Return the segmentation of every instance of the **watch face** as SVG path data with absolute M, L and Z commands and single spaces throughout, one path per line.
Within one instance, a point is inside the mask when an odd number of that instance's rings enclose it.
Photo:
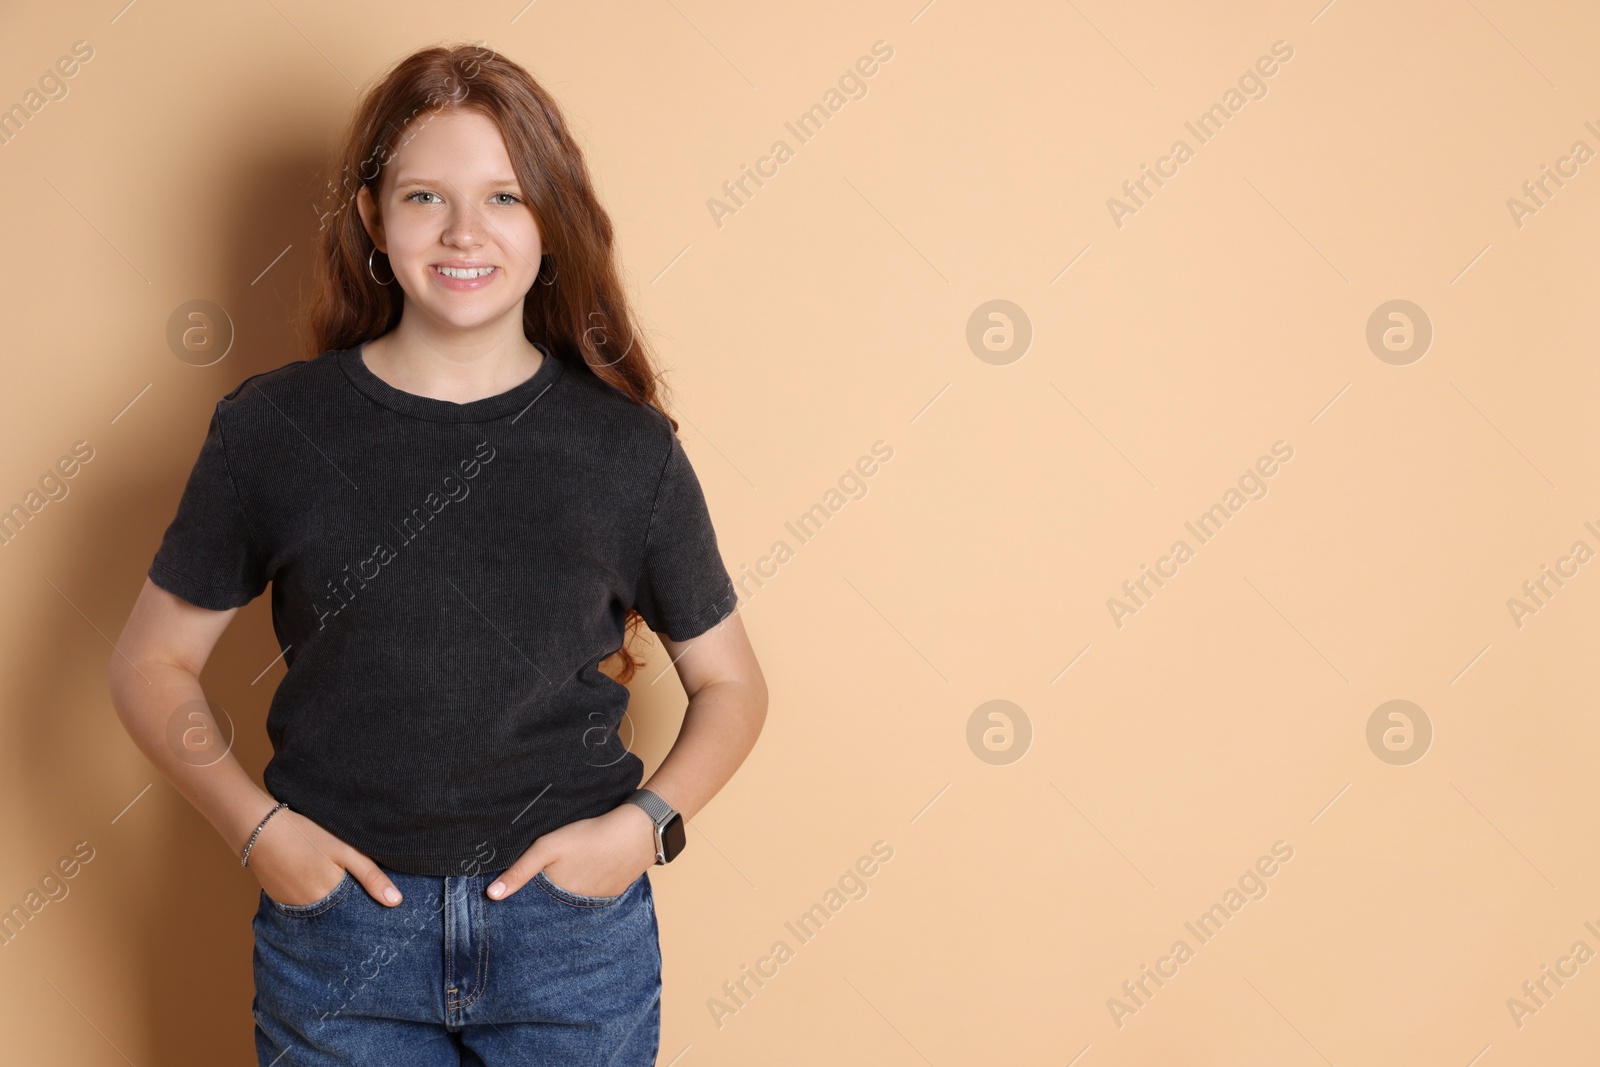
M 686 843 L 686 833 L 681 815 L 675 813 L 661 830 L 664 854 L 668 862 L 682 851 Z

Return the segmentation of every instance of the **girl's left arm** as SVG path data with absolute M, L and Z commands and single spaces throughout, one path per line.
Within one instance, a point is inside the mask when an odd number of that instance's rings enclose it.
M 658 634 L 690 699 L 678 737 L 658 768 L 643 784 L 690 821 L 723 788 L 754 747 L 765 720 L 768 698 L 765 680 L 737 610 L 715 627 L 682 643 Z M 541 869 L 556 884 L 578 894 L 608 897 L 622 892 L 656 861 L 655 840 L 651 817 L 636 804 L 625 802 L 601 816 L 574 821 L 537 838 L 488 890 L 497 900 L 517 891 Z
M 729 780 L 753 748 L 764 723 L 768 699 L 765 681 L 737 610 L 717 626 L 689 641 L 677 642 L 661 636 L 690 702 L 678 738 L 658 769 L 642 784 L 665 799 L 687 821 L 700 812 Z M 642 814 L 646 814 L 635 804 L 623 804 Z M 651 825 L 647 816 L 642 820 L 647 828 Z

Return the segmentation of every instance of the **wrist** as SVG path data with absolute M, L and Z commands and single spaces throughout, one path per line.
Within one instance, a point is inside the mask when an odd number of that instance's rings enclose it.
M 683 814 L 673 807 L 668 800 L 649 787 L 641 787 L 627 797 L 625 804 L 639 807 L 653 826 L 654 847 L 657 863 L 668 863 L 683 850 L 685 843 L 685 820 Z
M 252 853 L 268 825 L 273 822 L 275 817 L 281 817 L 281 813 L 289 809 L 286 802 L 274 801 L 273 806 L 268 809 L 258 822 L 240 852 L 241 864 L 247 866 Z
M 629 802 L 622 802 L 613 812 L 618 813 L 620 818 L 631 826 L 630 833 L 636 841 L 642 842 L 641 850 L 648 853 L 653 862 L 657 854 L 657 841 L 655 824 L 650 815 L 637 805 Z
M 246 782 L 237 788 L 230 786 L 225 797 L 221 795 L 212 798 L 216 803 L 204 813 L 234 856 L 239 857 L 244 846 L 260 821 L 278 802 L 277 798 L 252 783 Z
M 654 821 L 649 814 L 637 805 L 629 802 L 623 802 L 612 811 L 618 814 L 621 819 L 637 827 L 640 834 L 648 837 L 654 848 L 655 830 Z

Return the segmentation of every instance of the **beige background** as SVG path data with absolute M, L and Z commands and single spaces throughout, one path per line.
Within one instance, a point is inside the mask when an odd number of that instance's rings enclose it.
M 0 954 L 0 1059 L 83 1064 L 252 1063 L 250 949 L 256 882 L 125 736 L 107 700 L 104 666 L 220 396 L 248 375 L 301 357 L 290 325 L 305 284 L 321 168 L 360 88 L 401 54 L 432 40 L 482 41 L 525 64 L 556 93 L 583 138 L 736 578 L 784 539 L 797 551 L 742 608 L 773 691 L 768 726 L 742 773 L 694 822 L 685 858 L 654 876 L 666 960 L 661 1064 L 1539 1065 L 1584 1061 L 1600 1037 L 1600 962 L 1591 959 L 1519 1026 L 1506 1002 L 1582 943 L 1600 952 L 1594 665 L 1600 563 L 1589 562 L 1519 628 L 1506 602 L 1580 540 L 1600 551 L 1594 308 L 1600 161 L 1590 161 L 1519 228 L 1506 202 L 1580 142 L 1600 151 L 1595 9 L 1583 3 L 930 3 L 733 4 L 722 0 L 532 5 L 112 3 L 10 6 L 0 20 L 0 105 L 10 106 L 81 39 L 95 54 L 0 152 L 7 376 L 0 427 L 0 505 L 19 501 L 79 439 L 95 456 L 0 554 L 3 714 L 0 724 L 0 909 L 17 905 L 82 840 L 94 857 Z M 269 754 L 261 722 L 279 672 L 265 596 L 242 611 L 206 670 L 207 693 L 237 720 L 239 757 L 256 774 Z M 196 369 L 167 348 L 167 318 L 195 298 L 224 307 L 238 334 L 226 359 Z M 634 689 L 638 749 L 652 768 L 675 731 L 682 693 L 658 650 Z M 1368 317 L 1395 298 L 1418 304 L 1435 333 L 1421 359 L 1395 366 L 1367 346 Z M 880 39 L 895 55 L 807 145 L 783 129 Z M 1280 439 L 1295 453 L 1209 545 L 1183 530 Z M 994 298 L 1020 306 L 1034 334 L 1022 358 L 994 365 L 967 346 L 968 319 Z M 803 547 L 785 529 L 881 438 L 894 457 Z M 1184 130 L 1280 39 L 1294 54 L 1207 145 Z M 1412 700 L 1434 732 L 1420 760 L 1385 762 L 1366 740 L 1375 708 Z M 808 943 L 786 929 L 881 839 L 894 854 Z M 1280 840 L 1294 851 L 1212 941 L 1186 930 Z M 1105 203 L 1181 137 L 1195 156 L 1119 229 Z M 1119 629 L 1105 603 L 1181 537 L 1195 556 Z M 706 202 L 782 137 L 795 157 L 719 229 Z M 1107 1003 L 1182 938 L 1194 955 L 1119 1027 Z M 989 700 L 1012 701 L 1011 748 L 992 764 L 968 741 L 972 716 Z M 794 954 L 720 1026 L 712 1001 L 783 939 Z

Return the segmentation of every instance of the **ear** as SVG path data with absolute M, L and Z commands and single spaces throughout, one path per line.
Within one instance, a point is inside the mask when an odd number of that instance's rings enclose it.
M 361 185 L 356 196 L 356 205 L 364 226 L 375 247 L 387 254 L 382 218 L 368 185 Z

